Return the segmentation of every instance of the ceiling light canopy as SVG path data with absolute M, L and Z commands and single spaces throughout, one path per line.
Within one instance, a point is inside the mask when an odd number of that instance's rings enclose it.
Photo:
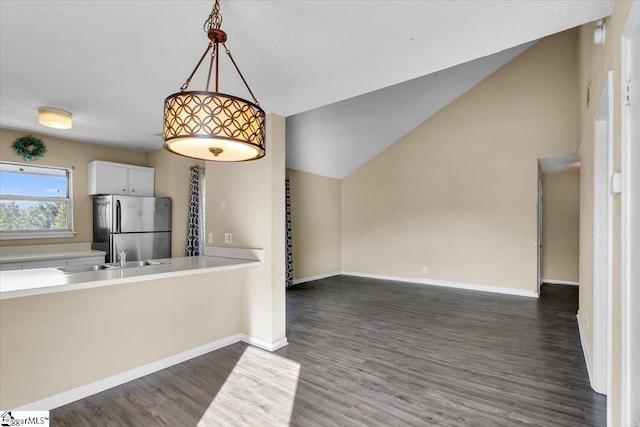
M 66 111 L 52 108 L 44 107 L 39 107 L 38 110 L 38 122 L 42 125 L 50 128 L 59 129 L 70 129 L 72 126 L 72 114 Z
M 220 12 L 219 0 L 216 0 L 211 13 L 205 22 L 203 27 L 210 41 L 202 56 L 192 72 L 178 92 L 166 97 L 164 104 L 163 139 L 165 148 L 173 153 L 192 158 L 215 161 L 242 161 L 259 159 L 265 156 L 265 114 L 243 76 L 226 45 L 227 34 L 220 29 L 222 18 Z M 251 95 L 253 102 L 231 95 L 220 93 L 218 87 L 218 69 L 221 44 Z M 205 91 L 187 91 L 190 81 L 209 52 L 211 51 L 209 67 Z M 215 92 L 210 92 L 209 88 L 215 66 Z

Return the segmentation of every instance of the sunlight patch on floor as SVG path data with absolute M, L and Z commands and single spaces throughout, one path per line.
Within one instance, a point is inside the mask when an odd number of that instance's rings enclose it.
M 295 400 L 300 368 L 300 364 L 267 351 L 249 345 L 239 359 L 223 385 L 199 421 L 198 426 L 229 425 L 227 424 L 242 425 L 285 426 L 289 425 Z

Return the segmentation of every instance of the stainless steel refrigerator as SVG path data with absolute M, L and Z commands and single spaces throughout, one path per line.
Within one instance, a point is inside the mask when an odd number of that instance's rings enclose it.
M 127 261 L 167 258 L 171 257 L 171 199 L 150 197 L 110 195 L 106 196 L 94 196 L 93 201 L 93 248 L 107 252 L 106 262 L 118 262 L 118 251 L 127 249 L 126 257 Z

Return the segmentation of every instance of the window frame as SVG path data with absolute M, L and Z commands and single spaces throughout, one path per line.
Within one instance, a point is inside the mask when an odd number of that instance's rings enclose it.
M 67 206 L 67 224 L 66 229 L 46 230 L 0 230 L 0 240 L 46 239 L 49 238 L 69 238 L 75 235 L 73 224 L 73 168 L 43 165 L 34 165 L 0 161 L 0 169 L 5 169 L 1 166 L 6 165 L 11 167 L 26 168 L 37 170 L 52 169 L 63 171 L 66 177 L 67 191 L 67 197 L 27 196 L 7 195 L 0 193 L 0 202 L 5 201 L 33 201 L 37 202 L 41 201 L 48 202 L 65 202 Z

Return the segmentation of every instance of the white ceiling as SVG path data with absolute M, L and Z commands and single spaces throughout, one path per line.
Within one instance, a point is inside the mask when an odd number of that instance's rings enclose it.
M 288 117 L 286 121 L 286 158 L 287 167 L 329 177 L 342 179 L 382 151 L 506 63 L 534 44 L 528 43 L 498 53 L 389 87 Z
M 417 1 L 307 0 L 254 1 L 222 0 L 223 29 L 229 34 L 228 45 L 264 110 L 288 117 L 472 61 L 608 15 L 613 1 L 543 1 Z M 146 151 L 161 147 L 162 100 L 179 88 L 197 62 L 208 40 L 201 29 L 214 1 L 0 1 L 0 7 L 0 127 Z M 74 128 L 68 131 L 51 130 L 36 123 L 37 108 L 42 106 L 64 109 L 74 114 Z M 221 91 L 245 97 L 250 97 L 225 58 L 221 63 Z M 204 89 L 204 69 L 193 80 L 190 89 Z M 338 156 L 346 144 L 364 144 L 368 142 L 350 140 L 335 146 L 333 156 Z M 336 120 L 350 120 L 334 115 Z

